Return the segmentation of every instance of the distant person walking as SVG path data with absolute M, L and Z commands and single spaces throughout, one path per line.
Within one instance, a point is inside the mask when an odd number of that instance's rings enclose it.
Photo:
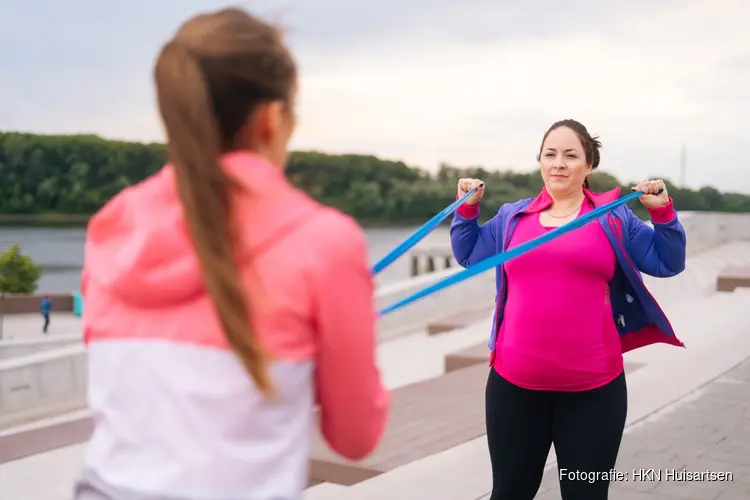
M 52 309 L 52 303 L 48 296 L 45 295 L 41 301 L 40 307 L 40 311 L 42 315 L 44 320 L 43 327 L 43 333 L 47 333 L 50 322 L 50 316 Z
M 622 353 L 655 343 L 682 346 L 668 320 L 642 281 L 641 273 L 664 278 L 678 275 L 686 266 L 686 236 L 663 180 L 650 180 L 633 188 L 644 192 L 640 200 L 649 213 L 652 225 L 646 224 L 625 205 L 579 229 L 531 251 L 497 268 L 497 299 L 495 320 L 490 339 L 490 367 L 486 389 L 486 429 L 493 476 L 492 500 L 532 500 L 539 489 L 550 447 L 554 444 L 560 476 L 562 500 L 607 500 L 609 485 L 608 472 L 615 467 L 627 414 L 627 392 Z M 619 188 L 603 194 L 589 190 L 588 176 L 599 164 L 601 144 L 578 121 L 566 120 L 553 124 L 543 137 L 538 159 L 544 186 L 538 196 L 503 205 L 492 219 L 480 226 L 477 220 L 485 183 L 477 179 L 461 179 L 458 184 L 458 198 L 475 187 L 478 191 L 457 210 L 451 229 L 452 250 L 461 266 L 468 266 L 538 237 L 618 198 Z M 590 481 L 574 477 L 576 470 L 595 477 Z

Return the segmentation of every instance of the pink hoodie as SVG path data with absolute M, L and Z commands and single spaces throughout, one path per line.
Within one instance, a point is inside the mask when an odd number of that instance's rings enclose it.
M 319 404 L 321 431 L 333 449 L 350 459 L 362 458 L 375 448 L 384 429 L 389 397 L 381 384 L 375 358 L 376 339 L 373 288 L 363 233 L 351 218 L 319 204 L 292 186 L 281 170 L 248 151 L 224 156 L 222 165 L 247 191 L 234 200 L 236 217 L 241 221 L 239 272 L 245 284 L 254 331 L 275 360 L 269 367 L 278 397 L 270 402 L 262 397 L 228 345 L 206 292 L 176 191 L 174 172 L 169 165 L 152 177 L 120 193 L 92 218 L 88 230 L 82 288 L 85 298 L 84 333 L 89 349 L 89 404 L 94 413 L 95 428 L 78 491 L 88 493 L 114 490 L 142 498 L 297 499 L 306 485 L 308 453 L 315 403 Z

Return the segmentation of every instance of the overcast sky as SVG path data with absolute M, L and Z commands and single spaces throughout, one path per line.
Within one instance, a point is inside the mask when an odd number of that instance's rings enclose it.
M 707 184 L 750 193 L 750 140 L 750 0 L 524 0 L 382 0 L 375 2 L 348 0 L 258 0 L 237 4 L 283 24 L 301 69 L 300 124 L 293 147 L 338 152 L 370 153 L 433 169 L 441 162 L 523 170 L 535 169 L 534 157 L 545 129 L 557 119 L 576 118 L 601 137 L 604 146 L 601 169 L 629 181 L 656 174 L 679 181 L 680 146 L 687 147 L 687 182 L 692 188 Z M 83 132 L 124 139 L 163 140 L 154 105 L 151 72 L 157 51 L 187 15 L 227 5 L 217 0 L 129 0 L 123 3 L 98 0 L 8 0 L 0 3 L 0 52 L 3 70 L 0 80 L 0 129 L 55 133 Z

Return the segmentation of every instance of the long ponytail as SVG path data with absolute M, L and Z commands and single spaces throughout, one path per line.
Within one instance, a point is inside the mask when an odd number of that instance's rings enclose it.
M 239 278 L 234 250 L 235 228 L 230 198 L 235 183 L 218 167 L 222 147 L 220 133 L 206 79 L 198 60 L 188 49 L 176 41 L 171 41 L 163 49 L 156 64 L 155 77 L 159 109 L 165 126 L 170 160 L 176 171 L 177 188 L 183 206 L 185 218 L 203 273 L 207 293 L 212 300 L 228 342 L 261 392 L 266 395 L 273 395 L 273 386 L 267 371 L 267 356 L 253 333 L 243 285 Z

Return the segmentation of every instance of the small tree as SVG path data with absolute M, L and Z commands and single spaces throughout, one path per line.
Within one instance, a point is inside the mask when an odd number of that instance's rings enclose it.
M 0 253 L 0 339 L 3 335 L 3 327 L 4 301 L 6 294 L 30 294 L 36 291 L 42 272 L 41 267 L 35 265 L 31 258 L 22 254 L 19 245 L 15 244 L 3 253 Z

